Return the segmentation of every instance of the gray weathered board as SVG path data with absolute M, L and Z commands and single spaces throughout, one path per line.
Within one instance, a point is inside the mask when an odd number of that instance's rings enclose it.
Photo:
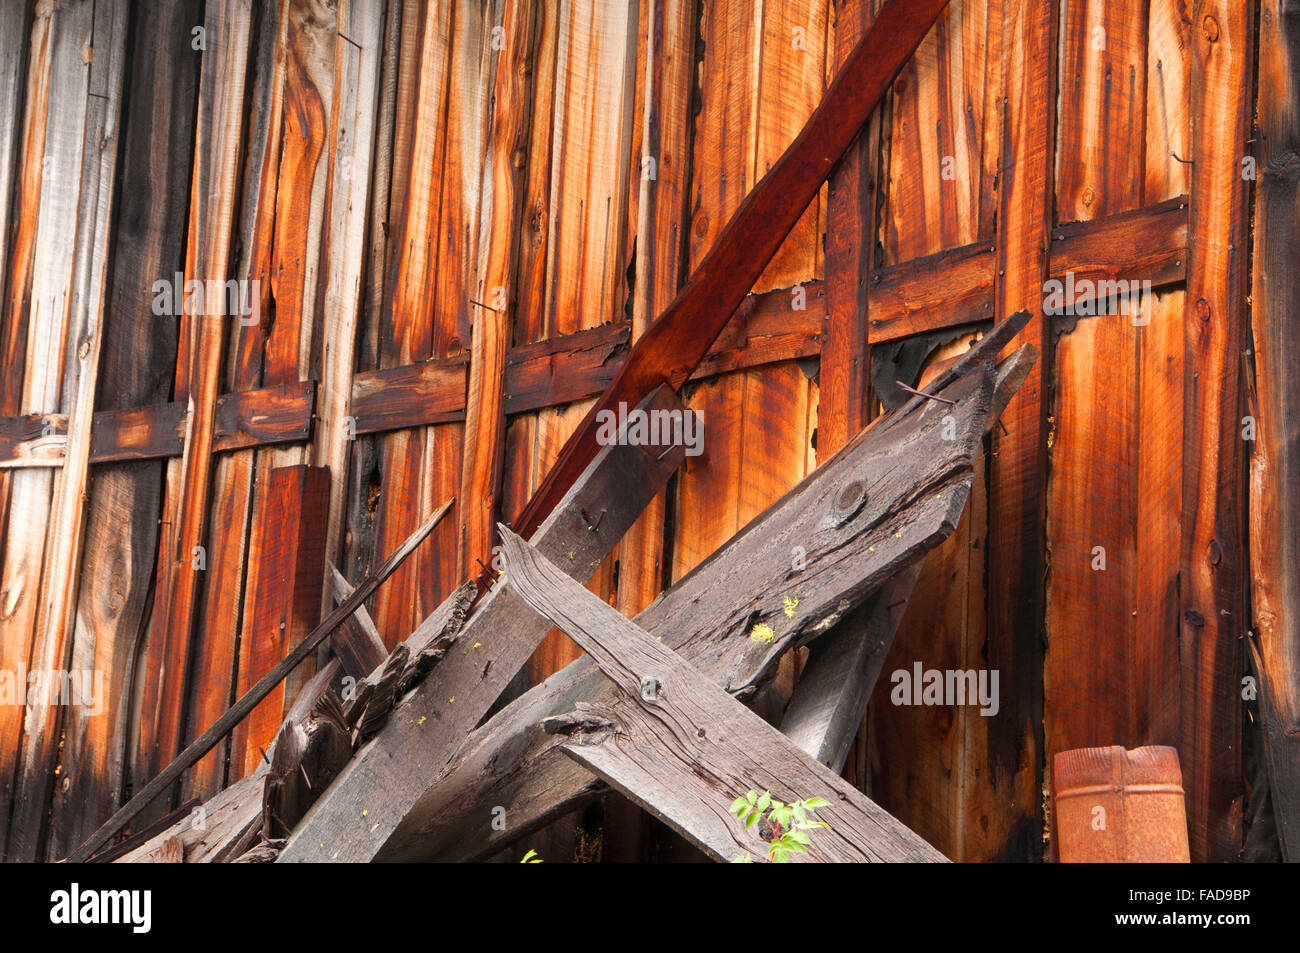
M 782 650 L 815 638 L 901 569 L 913 563 L 953 530 L 969 492 L 972 462 L 991 412 L 1003 408 L 1037 356 L 1025 347 L 998 366 L 996 393 L 990 372 L 978 368 L 1005 344 L 1005 335 L 994 332 L 938 381 L 955 406 L 919 398 L 897 412 L 914 418 L 906 424 L 893 415 L 865 431 L 637 616 L 636 622 L 712 680 L 740 697 L 748 697 L 771 672 Z M 604 786 L 579 766 L 550 754 L 557 743 L 542 732 L 539 723 L 584 701 L 608 701 L 612 687 L 587 658 L 579 659 L 511 703 L 478 729 L 391 837 L 377 859 L 467 860 L 484 857 L 562 814 Z M 846 519 L 839 504 L 845 488 L 856 482 L 869 487 L 865 504 Z M 771 643 L 750 638 L 759 623 L 771 628 Z M 492 806 L 506 807 L 506 828 L 493 824 Z M 802 555 L 804 569 L 795 570 L 792 555 Z
M 425 681 L 398 704 L 381 732 L 363 747 L 308 813 L 289 840 L 279 858 L 286 862 L 323 860 L 358 861 L 371 860 L 406 815 L 542 641 L 550 627 L 507 588 L 496 586 L 482 599 L 458 637 Z M 533 537 L 533 544 L 577 579 L 587 580 L 685 457 L 682 445 L 651 444 L 631 445 L 624 435 L 602 450 Z M 686 411 L 671 388 L 660 387 L 637 406 L 650 411 Z
M 925 841 L 694 668 L 679 656 L 566 575 L 504 527 L 501 532 L 506 560 L 506 583 L 533 608 L 574 639 L 617 687 L 611 703 L 580 704 L 574 713 L 548 719 L 547 730 L 567 738 L 560 749 L 668 824 L 717 861 L 744 856 L 760 859 L 766 851 L 756 829 L 747 828 L 725 808 L 748 791 L 767 792 L 786 803 L 819 797 L 828 802 L 816 815 L 830 827 L 816 830 L 805 853 L 793 853 L 790 859 L 829 862 L 941 862 L 945 858 Z

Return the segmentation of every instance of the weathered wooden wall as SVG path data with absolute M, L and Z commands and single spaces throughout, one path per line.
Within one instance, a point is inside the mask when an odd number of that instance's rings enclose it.
M 0 704 L 0 844 L 10 860 L 63 856 L 307 632 L 330 600 L 329 563 L 355 583 L 450 496 L 454 513 L 373 598 L 370 613 L 385 645 L 401 640 L 457 584 L 493 558 L 493 525 L 517 514 L 632 342 L 665 306 L 749 190 L 793 138 L 881 4 L 878 0 L 168 0 L 147 12 L 125 1 L 64 0 L 0 8 L 0 668 L 102 669 L 104 710 Z M 1194 859 L 1233 859 L 1242 841 L 1241 673 L 1249 551 L 1269 596 L 1291 550 L 1248 549 L 1243 440 L 1249 178 L 1241 176 L 1254 105 L 1256 7 L 1224 0 L 954 0 L 684 392 L 707 422 L 706 454 L 689 460 L 589 584 L 631 616 L 849 438 L 879 409 L 870 369 L 889 387 L 893 360 L 935 366 L 996 319 L 1026 306 L 1037 315 L 1022 335 L 1044 354 L 986 446 L 971 505 L 957 533 L 928 560 L 886 668 L 997 668 L 1001 710 L 893 706 L 884 680 L 845 773 L 950 858 L 1038 859 L 1051 836 L 1042 798 L 1053 753 L 1086 745 L 1173 744 L 1181 753 Z M 555 826 L 544 855 L 681 858 L 681 846 L 611 795 L 601 811 Z M 188 774 L 175 798 L 205 798 L 254 769 L 305 670 Z M 1152 281 L 1142 315 L 1043 316 L 1043 281 L 1066 275 Z M 254 287 L 252 316 L 154 315 L 154 283 L 175 273 Z M 1285 494 L 1285 435 L 1263 423 L 1269 456 L 1250 503 L 1251 523 Z M 1284 376 L 1285 312 L 1255 330 L 1256 365 Z M 554 631 L 519 677 L 536 682 L 580 652 Z M 1264 625 L 1266 658 L 1289 674 L 1290 643 Z M 800 664 L 791 657 L 764 704 L 780 708 Z M 1286 415 L 1286 388 L 1276 382 L 1258 413 Z M 1278 3 L 1264 0 L 1264 36 L 1277 38 Z M 1294 178 L 1290 151 L 1270 161 L 1285 183 Z

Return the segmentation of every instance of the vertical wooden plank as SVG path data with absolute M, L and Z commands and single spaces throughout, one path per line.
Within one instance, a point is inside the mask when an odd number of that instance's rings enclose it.
M 91 430 L 105 316 L 109 255 L 127 27 L 127 5 L 120 2 L 90 6 L 88 43 L 82 49 L 79 149 L 69 151 L 67 162 L 76 154 L 78 165 L 71 172 L 76 222 L 70 243 L 66 233 L 50 239 L 70 244 L 73 266 L 66 287 L 55 290 L 54 310 L 63 312 L 62 363 L 61 409 L 68 417 L 68 441 L 49 513 L 45 559 L 40 576 L 42 590 L 30 662 L 33 671 L 66 670 L 71 645 L 85 526 L 85 495 L 89 464 Z M 9 842 L 10 857 L 27 860 L 38 858 L 48 833 L 47 818 L 53 789 L 63 712 L 61 702 L 28 705 L 24 726 L 24 740 Z M 47 343 L 38 337 L 30 342 L 38 347 Z
M 754 177 L 748 184 L 752 187 L 768 170 L 798 134 L 821 99 L 826 80 L 828 0 L 762 0 L 754 111 Z M 818 275 L 824 219 L 825 195 L 824 188 L 795 226 L 777 254 L 754 285 L 754 292 L 790 287 Z
M 982 0 L 960 0 L 949 5 L 895 82 L 890 117 L 887 195 L 882 238 L 884 262 L 890 265 L 989 237 L 996 192 L 996 139 L 990 135 L 997 123 L 996 103 L 1001 93 L 998 82 L 997 4 Z
M 316 431 L 311 450 L 311 463 L 329 468 L 331 486 L 326 547 L 327 559 L 340 562 L 343 517 L 347 500 L 349 451 L 355 434 L 349 432 L 348 421 L 362 300 L 363 273 L 366 266 L 367 213 L 371 207 L 370 186 L 379 132 L 377 118 L 386 4 L 346 0 L 338 6 L 334 54 L 332 113 L 328 128 L 329 183 L 323 256 L 325 274 L 319 290 L 324 302 L 317 309 L 321 331 Z
M 643 41 L 643 129 L 637 209 L 636 276 L 632 305 L 632 338 L 639 338 L 678 291 L 685 269 L 688 213 L 686 205 L 691 172 L 691 100 L 695 75 L 698 10 L 695 0 L 653 0 L 644 5 L 648 22 Z M 621 541 L 616 556 L 619 565 L 617 607 L 630 617 L 648 605 L 661 588 L 665 509 L 665 496 L 657 496 Z
M 1066 3 L 1062 37 L 1061 103 L 1056 194 L 1060 222 L 1088 220 L 1141 206 L 1145 174 L 1145 112 L 1147 0 L 1076 0 Z
M 1122 312 L 1080 317 L 1056 339 L 1047 510 L 1048 574 L 1044 671 L 1044 730 L 1047 765 L 1057 752 L 1079 748 L 1141 745 L 1137 717 L 1149 699 L 1139 698 L 1137 628 L 1137 518 L 1140 405 L 1138 341 L 1142 333 L 1127 306 Z M 1097 4 L 1086 2 L 1066 4 L 1062 38 L 1062 87 L 1056 181 L 1058 216 L 1063 220 L 1088 220 L 1141 205 L 1144 174 L 1145 2 Z M 1096 303 L 1091 310 L 1111 312 L 1118 301 Z M 1135 143 L 1135 149 L 1115 149 L 1116 142 Z
M 1080 319 L 1074 330 L 1057 339 L 1054 364 L 1056 375 L 1047 519 L 1050 568 L 1047 584 L 1047 646 L 1044 668 L 1045 743 L 1049 760 L 1057 752 L 1078 748 L 1138 744 L 1133 722 L 1137 596 L 1136 497 L 1138 422 L 1137 330 L 1125 314 Z
M 183 458 L 169 464 L 153 615 L 140 669 L 142 694 L 132 778 L 139 784 L 157 774 L 179 749 L 183 736 L 187 671 L 192 660 L 191 633 L 200 581 L 195 547 L 206 545 L 214 417 L 226 334 L 220 295 L 206 295 L 202 314 L 183 315 L 174 396 L 189 403 L 190 413 Z M 205 5 L 205 54 L 202 60 L 185 277 L 223 283 L 227 277 L 236 194 L 236 182 L 244 132 L 245 88 L 252 16 L 248 0 L 229 0 Z
M 259 508 L 258 523 L 254 531 L 259 558 L 252 570 L 250 613 L 252 621 L 240 646 L 238 696 L 242 694 L 280 661 L 309 633 L 319 619 L 324 573 L 325 515 L 328 509 L 329 475 L 323 467 L 292 466 L 271 468 L 264 501 Z M 243 720 L 233 734 L 231 758 L 243 764 L 243 774 L 252 773 L 278 730 L 291 697 L 282 683 Z
M 539 44 L 518 286 L 520 295 L 514 338 L 518 341 L 540 340 L 620 320 L 633 308 L 628 289 L 630 191 L 633 174 L 640 174 L 640 159 L 633 156 L 638 18 L 635 4 L 591 4 L 565 0 L 550 8 L 536 30 Z M 591 401 L 540 411 L 531 427 L 534 444 L 528 454 L 536 482 L 547 472 L 563 444 L 588 411 Z M 538 681 L 581 654 L 568 638 L 556 629 L 547 636 L 528 664 L 529 677 Z M 610 556 L 596 572 L 588 586 L 603 598 L 611 597 L 615 556 Z
M 630 173 L 635 65 L 636 21 L 631 4 L 594 5 L 573 0 L 561 0 L 559 17 L 553 123 L 551 133 L 551 177 L 548 254 L 547 336 L 569 333 L 608 322 L 623 315 L 625 297 L 627 186 Z
M 1268 734 L 1268 757 L 1274 809 L 1286 859 L 1300 860 L 1300 768 L 1295 737 L 1300 726 L 1300 588 L 1300 561 L 1294 548 L 1300 536 L 1300 501 L 1294 492 L 1300 478 L 1300 369 L 1294 344 L 1300 276 L 1293 259 L 1300 239 L 1300 217 L 1297 213 L 1297 186 L 1300 180 L 1300 131 L 1295 123 L 1300 105 L 1300 19 L 1294 6 L 1265 1 L 1260 16 L 1258 125 L 1260 145 L 1256 149 L 1259 176 L 1255 200 L 1252 312 L 1255 382 L 1258 405 L 1257 433 L 1250 460 L 1250 501 L 1251 606 L 1263 667 L 1262 700 Z
M 828 185 L 825 276 L 827 309 L 820 368 L 824 412 L 818 419 L 818 443 L 824 457 L 834 453 L 870 419 L 870 358 L 867 317 L 870 278 L 875 256 L 876 181 L 880 115 L 879 110 L 834 171 Z M 838 68 L 871 24 L 872 12 L 869 0 L 841 0 L 835 5 L 833 61 Z
M 1185 292 L 1179 289 L 1154 297 L 1147 306 L 1149 323 L 1137 328 L 1138 429 L 1136 439 L 1136 624 L 1131 719 L 1138 744 L 1177 746 L 1179 738 L 1179 660 L 1178 655 L 1180 527 L 1184 410 L 1185 353 L 1183 323 Z
M 19 195 L 16 185 L 22 172 L 20 146 L 25 128 L 23 108 L 27 84 L 27 55 L 31 38 L 29 33 L 31 10 L 29 4 L 7 4 L 0 7 L 0 261 L 8 265 L 11 246 L 11 235 L 18 221 L 13 215 L 17 209 L 15 200 Z M 0 330 L 0 343 L 7 339 L 11 319 L 6 320 L 9 274 L 6 266 L 6 274 L 0 277 Z M 6 384 L 0 387 L 0 400 L 9 386 L 13 372 L 4 360 L 8 351 L 0 349 L 0 369 L 5 371 Z
M 534 62 L 534 8 L 528 4 L 515 0 L 491 6 L 483 41 L 492 59 L 483 84 L 493 104 L 483 132 L 488 137 L 478 212 L 479 247 L 473 286 L 466 290 L 481 303 L 471 307 L 473 316 L 461 479 L 457 494 L 461 512 L 458 569 L 472 575 L 479 569 L 475 559 L 491 562 L 496 512 L 500 497 L 505 436 L 504 393 L 505 358 L 512 334 L 513 311 L 517 297 L 514 272 L 523 212 L 523 175 L 527 166 L 531 84 Z M 502 39 L 501 49 L 494 52 L 491 37 L 499 27 Z
M 32 21 L 30 39 L 30 63 L 27 76 L 17 203 L 13 213 L 14 225 L 5 280 L 4 322 L 0 368 L 5 372 L 0 385 L 0 411 L 9 417 L 23 412 L 34 257 L 41 215 L 46 131 L 50 113 L 50 76 L 53 40 L 48 12 Z M 26 510 L 12 508 L 16 492 L 20 499 L 31 494 L 31 477 L 8 471 L 0 476 L 0 527 L 6 545 L 0 547 L 0 591 L 5 593 L 0 612 L 6 624 L 0 631 L 0 661 L 5 669 L 16 671 L 29 660 L 32 595 L 25 592 L 32 569 L 29 556 L 11 545 L 9 540 L 37 534 L 37 528 L 27 525 Z M 6 842 L 21 739 L 24 707 L 11 704 L 0 709 L 0 842 Z M 48 488 L 37 486 L 45 491 L 48 506 Z M 39 580 L 29 582 L 34 590 Z
M 464 140 L 461 124 L 483 115 L 478 92 L 457 101 L 450 91 L 465 84 L 464 64 L 474 60 L 474 38 L 478 14 L 462 12 L 458 4 L 437 0 L 429 3 L 408 2 L 404 8 L 389 212 L 388 271 L 380 320 L 379 366 L 390 367 L 449 354 L 464 347 L 457 330 L 461 303 L 440 301 L 441 271 L 459 266 L 441 259 L 447 229 L 453 230 L 451 241 L 460 242 L 465 197 L 448 183 L 457 179 L 463 158 L 457 152 Z M 461 425 L 452 424 L 386 435 L 378 440 L 375 551 L 388 553 L 440 504 L 459 490 Z M 458 509 L 436 529 L 431 542 L 399 569 L 375 597 L 371 613 L 382 636 L 390 646 L 406 636 L 456 581 Z
M 1241 843 L 1240 638 L 1244 634 L 1243 563 L 1243 488 L 1241 365 L 1246 328 L 1248 183 L 1243 177 L 1241 160 L 1252 123 L 1254 10 L 1247 4 L 1205 0 L 1194 5 L 1190 111 L 1192 154 L 1188 273 L 1185 326 L 1188 382 L 1185 407 L 1181 611 L 1182 739 L 1179 750 L 1187 801 L 1192 861 L 1235 859 Z
M 150 316 L 154 279 L 183 268 L 184 234 L 199 59 L 189 47 L 190 28 L 197 22 L 198 0 L 168 0 L 151 16 L 134 18 L 129 41 L 134 48 L 157 50 L 156 56 L 134 58 L 126 94 L 122 165 L 149 173 L 124 183 L 112 239 L 113 262 L 102 348 L 98 410 L 116 410 L 168 401 L 176 346 L 176 321 L 169 316 Z M 164 464 L 148 461 L 97 466 L 90 484 L 82 575 L 69 669 L 104 673 L 98 714 L 79 707 L 66 712 L 59 784 L 54 797 L 50 857 L 65 857 L 119 806 L 125 780 L 132 693 L 132 662 L 145 618 L 157 548 Z
M 988 728 L 986 768 L 972 783 L 972 797 L 987 806 L 988 828 L 977 832 L 971 858 L 1036 858 L 1041 851 L 1042 727 L 1042 641 L 1044 625 L 1044 519 L 1047 430 L 1045 383 L 1050 380 L 1047 329 L 1041 313 L 1051 212 L 1058 6 L 1055 0 L 1005 0 L 1002 19 L 1004 101 L 999 179 L 1003 198 L 999 211 L 997 316 L 1005 316 L 1027 307 L 1035 315 L 1008 348 L 1032 342 L 1042 355 L 1001 417 L 1008 431 L 995 431 L 990 481 L 988 631 L 986 667 L 999 670 L 1002 702 L 997 724 Z
M 250 322 L 232 318 L 223 322 L 231 357 L 223 371 L 224 386 L 236 391 L 261 386 L 266 378 L 268 339 L 277 324 L 275 259 L 277 194 L 281 165 L 284 124 L 289 2 L 265 4 L 249 32 L 256 37 L 251 84 L 247 147 L 243 155 L 243 187 L 238 216 L 241 253 L 235 269 L 236 279 L 246 283 L 254 310 Z M 258 556 L 249 539 L 257 483 L 258 451 L 246 450 L 219 457 L 213 464 L 213 497 L 210 507 L 211 532 L 205 548 L 206 566 L 198 609 L 197 641 L 191 651 L 200 661 L 192 670 L 193 688 L 188 697 L 188 734 L 192 736 L 214 722 L 231 703 L 238 671 L 240 634 L 250 567 Z M 210 798 L 226 784 L 229 739 L 225 739 L 186 773 L 182 783 L 182 798 Z
M 1145 167 L 1144 204 L 1153 204 L 1189 192 L 1189 168 L 1186 162 L 1189 154 L 1190 55 L 1193 25 L 1185 0 L 1150 0 L 1147 33 L 1146 158 Z
M 61 410 L 76 249 L 69 236 L 76 236 L 90 69 L 83 56 L 93 31 L 93 7 L 89 2 L 40 11 L 33 26 L 33 82 L 49 89 L 29 89 L 29 103 L 42 111 L 29 113 L 28 120 L 43 124 L 43 154 L 56 159 L 42 162 L 38 193 L 24 194 L 21 201 L 38 203 L 29 246 L 20 233 L 14 254 L 30 258 L 31 279 L 26 289 L 17 269 L 10 293 L 27 292 L 28 301 L 11 300 L 10 315 L 24 326 L 18 413 L 56 413 Z M 60 483 L 57 474 L 43 468 L 25 470 L 11 476 L 4 568 L 0 588 L 4 595 L 4 667 L 16 671 L 28 668 L 61 669 L 63 660 L 50 654 L 63 648 L 38 639 L 42 570 L 47 557 L 48 528 Z M 0 768 L 0 823 L 9 823 L 7 857 L 30 861 L 36 859 L 39 833 L 30 819 L 31 806 L 17 801 L 25 772 L 42 769 L 32 758 L 44 756 L 44 727 L 51 709 L 40 704 L 24 708 L 6 705 L 4 738 L 13 744 Z M 38 721 L 36 727 L 29 724 L 28 713 Z M 38 730 L 34 746 L 30 728 Z M 26 791 L 44 801 L 41 793 Z

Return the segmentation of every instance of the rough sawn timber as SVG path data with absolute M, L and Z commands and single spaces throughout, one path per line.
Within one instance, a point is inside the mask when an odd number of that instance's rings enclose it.
M 559 570 L 518 537 L 501 527 L 508 585 L 536 610 L 578 642 L 619 689 L 612 704 L 580 705 L 577 714 L 548 719 L 547 731 L 568 736 L 561 750 L 597 773 L 645 808 L 654 812 L 716 860 L 724 861 L 760 850 L 762 841 L 722 808 L 751 789 L 765 790 L 787 802 L 819 795 L 830 803 L 818 813 L 831 827 L 816 837 L 807 854 L 792 854 L 790 859 L 847 862 L 884 861 L 942 861 L 944 857 L 823 764 L 803 752 L 778 731 L 666 647 Z
M 1034 359 L 1030 349 L 1003 363 L 996 396 L 992 376 L 985 370 L 962 377 L 962 371 L 996 353 L 1029 315 L 1022 313 L 1004 323 L 936 382 L 947 399 L 972 398 L 955 407 L 919 398 L 873 424 L 637 616 L 635 622 L 720 686 L 745 699 L 772 674 L 782 652 L 824 633 L 899 570 L 911 564 L 950 533 L 965 506 L 973 463 L 991 406 L 1003 407 Z M 581 701 L 610 701 L 613 688 L 587 658 L 581 658 L 507 706 L 475 732 L 394 834 L 377 859 L 469 860 L 484 857 L 567 811 L 602 786 L 577 764 L 551 756 L 557 742 L 540 731 L 543 718 L 571 710 Z M 835 503 L 845 487 L 859 481 L 869 489 L 862 509 L 836 527 Z M 924 475 L 894 465 L 911 455 L 929 463 Z M 506 807 L 506 830 L 493 830 L 490 807 Z M 951 408 L 956 439 L 942 442 L 939 433 Z M 795 570 L 796 547 L 802 547 L 803 570 Z M 760 622 L 771 628 L 771 643 L 764 630 L 754 631 Z M 468 817 L 456 807 L 472 804 Z
M 465 739 L 486 714 L 550 629 L 514 593 L 496 586 L 481 599 L 456 640 L 424 683 L 399 703 L 382 731 L 362 748 L 298 826 L 278 859 L 286 862 L 319 860 L 370 861 Z M 682 446 L 630 445 L 623 439 L 603 448 L 534 537 L 533 544 L 576 577 L 587 580 L 685 457 Z M 637 406 L 652 410 L 685 410 L 671 389 L 661 386 Z

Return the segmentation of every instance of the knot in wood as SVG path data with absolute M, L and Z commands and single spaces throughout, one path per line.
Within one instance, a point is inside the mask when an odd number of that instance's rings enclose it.
M 867 497 L 865 485 L 861 480 L 854 480 L 842 487 L 836 497 L 832 507 L 831 514 L 833 525 L 839 526 L 855 516 L 865 504 Z
M 660 695 L 661 689 L 661 682 L 657 677 L 650 675 L 646 675 L 641 677 L 640 684 L 640 690 L 642 699 L 646 701 L 656 701 Z

